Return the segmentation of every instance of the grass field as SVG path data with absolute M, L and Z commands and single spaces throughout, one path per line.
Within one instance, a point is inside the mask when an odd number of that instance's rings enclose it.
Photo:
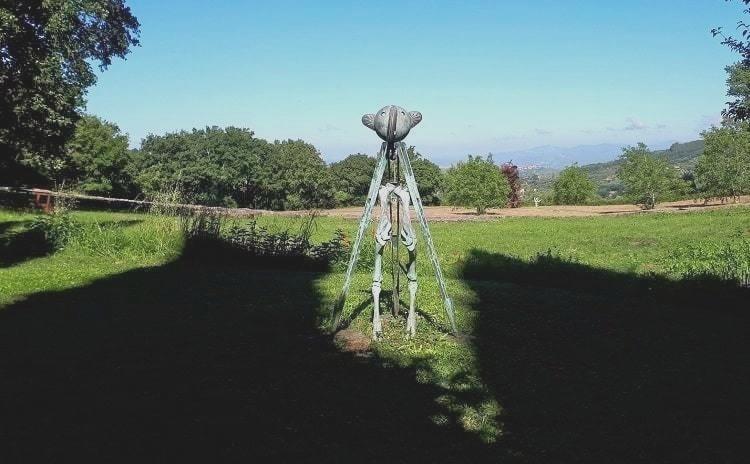
M 484 222 L 432 223 L 431 228 L 457 312 L 461 338 L 450 336 L 433 276 L 420 244 L 418 337 L 406 340 L 403 319 L 386 319 L 384 336 L 368 359 L 336 352 L 324 330 L 327 313 L 344 279 L 339 266 L 327 272 L 269 269 L 249 261 L 225 263 L 194 255 L 184 243 L 175 219 L 145 214 L 74 212 L 83 228 L 65 249 L 49 255 L 19 253 L 17 242 L 34 215 L 0 210 L 0 332 L 0 388 L 5 418 L 13 418 L 11 426 L 0 429 L 0 438 L 10 456 L 51 460 L 68 451 L 82 458 L 260 458 L 282 460 L 338 460 L 570 462 L 736 462 L 747 454 L 750 375 L 748 289 L 709 280 L 681 280 L 682 261 L 701 259 L 702 250 L 750 241 L 750 208 L 740 207 L 706 212 L 582 218 L 507 218 Z M 371 308 L 369 267 L 373 252 L 369 244 L 346 305 L 344 322 L 369 335 Z M 351 238 L 357 223 L 343 218 L 319 217 L 313 239 L 324 241 L 340 228 Z M 273 230 L 297 229 L 303 220 L 284 217 L 260 217 L 259 223 Z M 387 315 L 388 278 L 381 309 Z

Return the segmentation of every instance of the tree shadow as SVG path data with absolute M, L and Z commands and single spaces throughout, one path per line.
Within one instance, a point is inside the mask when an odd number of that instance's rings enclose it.
M 158 267 L 135 270 L 92 283 L 86 287 L 38 294 L 0 310 L 0 450 L 5 462 L 50 462 L 70 457 L 82 462 L 205 460 L 211 462 L 245 458 L 255 462 L 456 462 L 487 459 L 491 450 L 457 424 L 436 425 L 431 418 L 446 412 L 433 399 L 440 395 L 439 387 L 416 383 L 414 369 L 382 368 L 375 358 L 365 359 L 339 352 L 319 329 L 318 310 L 322 303 L 316 282 L 322 274 L 310 271 L 282 272 L 267 267 L 274 263 L 226 256 L 222 250 L 210 250 L 207 244 L 190 242 L 179 259 Z
M 28 220 L 14 220 L 8 221 L 0 222 L 0 240 L 5 236 L 7 232 L 11 230 L 11 229 L 20 228 L 26 225 L 31 221 Z
M 0 268 L 15 266 L 36 258 L 47 256 L 55 252 L 55 247 L 45 238 L 44 233 L 40 230 L 29 229 L 23 227 L 28 225 L 33 221 L 28 220 L 24 221 L 8 221 L 0 223 Z M 142 223 L 140 219 L 101 221 L 97 224 L 103 228 L 126 228 Z M 21 229 L 16 231 L 11 229 Z
M 0 224 L 0 228 L 7 226 L 3 232 L 0 232 L 0 268 L 13 266 L 24 262 L 28 260 L 45 256 L 52 253 L 53 249 L 49 243 L 45 240 L 43 235 L 38 231 L 26 229 L 12 232 L 7 232 L 12 228 L 23 225 L 29 221 L 13 221 L 9 224 L 8 222 Z
M 502 435 L 497 444 L 527 462 L 741 462 L 747 460 L 750 410 L 750 367 L 748 290 L 708 281 L 680 282 L 611 272 L 561 260 L 547 254 L 530 263 L 499 254 L 473 250 L 461 269 L 466 282 L 477 296 L 472 308 L 477 314 L 474 342 L 482 379 L 500 403 Z

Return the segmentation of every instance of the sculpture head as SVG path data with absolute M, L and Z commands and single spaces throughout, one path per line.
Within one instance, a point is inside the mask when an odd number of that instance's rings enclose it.
M 383 108 L 374 114 L 366 114 L 361 118 L 364 125 L 375 131 L 380 138 L 389 143 L 402 141 L 408 134 L 410 130 L 422 120 L 422 116 L 420 112 L 414 111 L 407 112 L 402 108 L 394 105 L 390 105 Z

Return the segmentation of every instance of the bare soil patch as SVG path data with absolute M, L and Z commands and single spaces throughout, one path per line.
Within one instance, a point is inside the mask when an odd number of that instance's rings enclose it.
M 492 209 L 483 215 L 477 215 L 474 209 L 445 206 L 433 206 L 425 207 L 426 216 L 428 220 L 446 221 L 466 221 L 489 220 L 506 217 L 577 217 L 619 215 L 659 212 L 684 212 L 717 209 L 750 204 L 750 196 L 743 196 L 736 203 L 731 200 L 724 202 L 717 200 L 706 202 L 699 200 L 684 200 L 672 202 L 660 203 L 654 210 L 644 210 L 635 205 L 622 204 L 617 205 L 577 206 L 564 206 L 560 205 L 548 206 Z M 319 211 L 319 215 L 352 219 L 358 219 L 362 213 L 362 207 L 348 207 Z M 262 212 L 266 214 L 274 214 L 286 216 L 298 216 L 307 214 L 307 211 L 286 211 L 282 212 Z M 377 209 L 374 214 L 378 213 Z

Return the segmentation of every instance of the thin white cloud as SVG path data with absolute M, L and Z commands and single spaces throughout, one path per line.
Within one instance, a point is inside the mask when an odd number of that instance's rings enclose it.
M 548 135 L 552 134 L 552 131 L 540 128 L 537 128 L 533 131 L 538 135 Z
M 720 113 L 715 114 L 705 114 L 700 117 L 696 127 L 697 131 L 700 132 L 714 126 L 721 126 L 722 118 Z
M 341 128 L 332 124 L 327 124 L 327 125 L 323 127 L 318 129 L 319 132 L 324 133 L 334 132 L 338 132 L 342 130 Z
M 636 118 L 628 118 L 627 123 L 623 130 L 630 131 L 637 131 L 646 129 L 649 127 L 645 123 L 640 120 Z

